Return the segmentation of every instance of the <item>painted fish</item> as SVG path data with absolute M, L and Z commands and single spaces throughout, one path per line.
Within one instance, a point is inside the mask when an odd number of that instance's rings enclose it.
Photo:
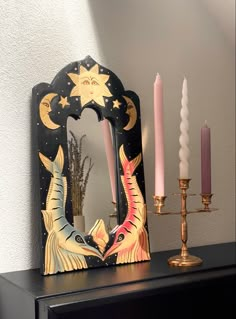
M 113 244 L 104 255 L 104 259 L 113 254 L 117 254 L 117 264 L 122 263 L 150 260 L 148 236 L 145 226 L 146 220 L 146 206 L 140 189 L 135 176 L 133 174 L 135 170 L 141 162 L 141 153 L 130 162 L 127 158 L 124 149 L 124 145 L 121 145 L 119 151 L 119 155 L 124 174 L 121 178 L 122 183 L 128 203 L 128 211 L 123 224 L 115 227 L 111 233 L 115 233 L 114 241 Z
M 42 210 L 46 231 L 47 229 L 48 234 L 45 251 L 45 269 L 44 274 L 50 274 L 84 268 L 88 268 L 85 257 L 83 256 L 95 256 L 102 259 L 101 253 L 95 248 L 91 246 L 86 242 L 83 234 L 77 230 L 69 223 L 65 217 L 65 205 L 67 194 L 67 182 L 66 177 L 62 176 L 62 172 L 64 164 L 64 155 L 62 147 L 60 145 L 54 161 L 52 161 L 39 152 L 39 156 L 44 166 L 52 175 L 46 201 L 46 210 Z

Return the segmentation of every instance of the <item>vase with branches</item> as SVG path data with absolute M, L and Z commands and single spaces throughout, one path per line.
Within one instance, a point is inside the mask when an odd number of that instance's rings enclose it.
M 71 188 L 72 204 L 73 216 L 83 216 L 84 199 L 85 199 L 86 190 L 90 173 L 93 166 L 92 159 L 88 155 L 82 156 L 83 148 L 83 143 L 86 136 L 85 134 L 78 138 L 75 135 L 72 131 L 70 131 L 71 137 L 68 143 L 69 145 L 69 164 L 70 176 Z

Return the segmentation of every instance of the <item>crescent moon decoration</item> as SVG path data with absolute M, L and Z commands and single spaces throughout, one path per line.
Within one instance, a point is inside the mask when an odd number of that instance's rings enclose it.
M 89 102 L 94 101 L 101 106 L 105 107 L 104 97 L 111 97 L 112 95 L 105 83 L 109 80 L 110 76 L 105 74 L 99 74 L 99 69 L 98 64 L 95 64 L 89 71 L 84 67 L 80 65 L 80 74 L 68 73 L 68 75 L 75 85 L 71 92 L 70 96 L 81 96 L 81 105 L 82 107 Z
M 46 95 L 42 98 L 42 99 L 39 106 L 39 112 L 40 118 L 43 124 L 48 128 L 54 130 L 60 127 L 61 126 L 57 124 L 52 121 L 49 115 L 50 112 L 52 111 L 51 106 L 51 102 L 54 97 L 58 95 L 55 93 L 50 93 Z
M 127 105 L 127 109 L 126 114 L 130 115 L 129 116 L 129 121 L 125 127 L 122 129 L 126 130 L 129 130 L 133 128 L 137 120 L 137 113 L 136 108 L 132 100 L 129 98 L 125 96 L 122 97 L 126 100 Z

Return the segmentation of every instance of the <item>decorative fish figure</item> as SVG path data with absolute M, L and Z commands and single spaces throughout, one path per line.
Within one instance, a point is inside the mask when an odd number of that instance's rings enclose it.
M 104 259 L 113 254 L 117 254 L 117 264 L 122 263 L 134 262 L 146 260 L 150 260 L 148 235 L 145 227 L 146 219 L 146 206 L 140 189 L 135 176 L 133 174 L 135 170 L 141 162 L 141 153 L 130 162 L 127 158 L 124 149 L 124 145 L 120 145 L 119 154 L 120 159 L 123 169 L 124 175 L 120 176 L 125 193 L 128 205 L 128 211 L 123 224 L 115 227 L 111 233 L 115 233 L 113 245 L 108 249 L 104 256 Z
M 46 201 L 46 210 L 42 210 L 45 225 L 48 235 L 45 250 L 45 256 L 44 275 L 84 268 L 88 268 L 85 257 L 83 256 L 95 256 L 103 260 L 103 258 L 99 250 L 89 245 L 85 239 L 84 234 L 75 229 L 67 220 L 65 217 L 65 205 L 67 194 L 67 182 L 66 177 L 62 176 L 62 172 L 64 164 L 64 155 L 62 147 L 60 145 L 54 161 L 52 161 L 39 152 L 39 156 L 44 166 L 52 175 Z

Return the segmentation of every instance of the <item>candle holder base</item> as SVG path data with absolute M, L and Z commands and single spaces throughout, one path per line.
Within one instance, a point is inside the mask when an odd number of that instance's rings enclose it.
M 202 193 L 201 195 L 202 199 L 202 204 L 204 205 L 204 209 L 205 211 L 209 211 L 210 210 L 209 206 L 211 203 L 211 199 L 213 195 L 212 193 L 206 194 Z
M 166 196 L 160 196 L 154 195 L 153 197 L 154 201 L 154 205 L 156 209 L 155 212 L 156 214 L 160 214 L 162 210 L 163 206 L 164 208 Z
M 207 194 L 201 193 L 203 194 L 200 194 L 202 198 L 202 202 L 203 206 L 202 208 L 198 208 L 197 211 L 198 212 L 210 212 L 218 210 L 217 208 L 212 208 L 210 207 L 211 201 L 211 199 L 213 195 L 212 193 Z
M 184 256 L 180 255 L 176 255 L 172 257 L 171 256 L 168 260 L 168 264 L 171 266 L 184 267 L 189 267 L 201 265 L 203 261 L 202 260 L 202 259 L 196 256 L 190 255 Z

